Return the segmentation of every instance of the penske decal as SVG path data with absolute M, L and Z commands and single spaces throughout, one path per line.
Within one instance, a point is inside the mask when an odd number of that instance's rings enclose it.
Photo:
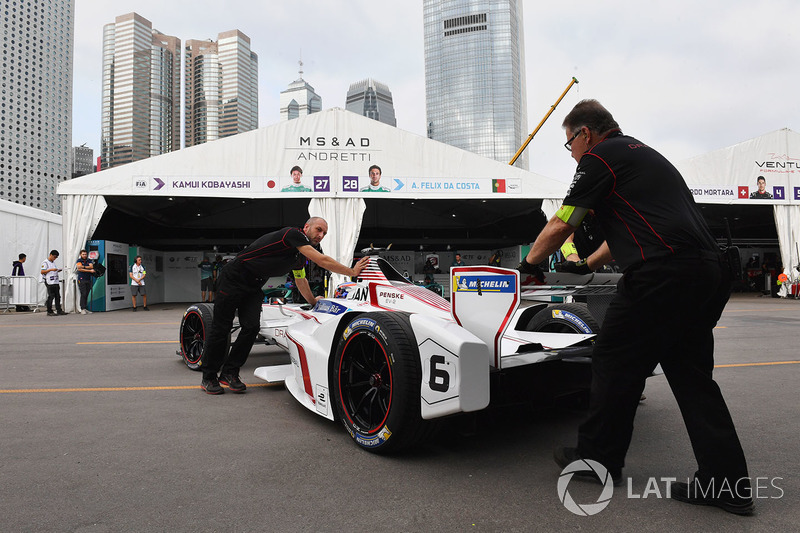
M 459 292 L 516 293 L 516 277 L 512 275 L 504 275 L 488 274 L 486 275 L 454 275 L 452 286 L 454 291 Z

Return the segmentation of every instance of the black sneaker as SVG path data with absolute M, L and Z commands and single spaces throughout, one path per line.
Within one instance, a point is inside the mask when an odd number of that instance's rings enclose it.
M 134 306 L 132 309 L 133 312 L 136 312 L 137 310 L 136 306 L 135 308 Z
M 56 314 L 60 316 L 63 316 L 69 314 L 60 309 Z
M 231 392 L 238 393 L 242 393 L 246 391 L 246 386 L 240 379 L 237 372 L 237 374 L 222 374 L 219 378 L 219 382 L 223 385 L 228 386 Z
M 679 501 L 696 505 L 705 505 L 718 507 L 730 513 L 741 515 L 753 515 L 755 508 L 754 502 L 752 498 L 745 498 L 735 497 L 726 499 L 709 496 L 708 491 L 704 492 L 695 479 L 691 485 L 685 482 L 673 482 L 671 485 L 671 498 Z
M 578 453 L 576 448 L 570 447 L 557 447 L 554 451 L 554 459 L 559 467 L 564 468 L 575 461 L 579 461 L 583 459 Z M 605 479 L 600 479 L 593 469 L 586 471 L 577 471 L 573 473 L 574 478 L 582 480 L 596 482 L 601 484 L 605 484 Z M 614 486 L 621 486 L 623 481 L 621 470 L 615 471 L 608 470 L 607 476 L 611 476 Z
M 215 375 L 207 379 L 204 377 L 201 383 L 201 388 L 208 394 L 215 395 L 224 394 L 224 389 L 220 385 L 219 381 Z
M 52 310 L 48 310 L 47 312 L 47 316 L 57 316 Z
M 143 310 L 147 311 L 151 310 L 147 307 L 145 306 L 144 305 Z

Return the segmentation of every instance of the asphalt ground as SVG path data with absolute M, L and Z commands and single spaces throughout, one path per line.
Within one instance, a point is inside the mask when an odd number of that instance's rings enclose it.
M 440 434 L 414 451 L 393 457 L 377 456 L 358 449 L 341 426 L 320 417 L 297 404 L 283 386 L 260 384 L 251 374 L 255 367 L 289 360 L 274 347 L 256 346 L 242 373 L 248 392 L 211 397 L 199 390 L 200 374 L 187 369 L 175 354 L 183 304 L 155 305 L 149 313 L 128 311 L 49 317 L 42 313 L 0 314 L 0 414 L 0 528 L 4 531 L 342 531 L 555 531 L 585 529 L 608 531 L 796 531 L 800 520 L 800 422 L 798 416 L 800 301 L 734 294 L 716 331 L 716 378 L 729 402 L 758 492 L 756 516 L 738 517 L 715 508 L 688 505 L 666 498 L 666 478 L 684 479 L 695 471 L 695 463 L 678 409 L 663 376 L 649 379 L 624 472 L 625 482 L 597 515 L 578 516 L 562 505 L 557 488 L 560 470 L 552 461 L 553 446 L 573 443 L 583 410 L 570 405 L 533 409 L 517 406 L 491 407 L 479 416 L 450 420 Z M 569 495 L 579 506 L 598 502 L 601 486 L 574 480 L 568 484 Z

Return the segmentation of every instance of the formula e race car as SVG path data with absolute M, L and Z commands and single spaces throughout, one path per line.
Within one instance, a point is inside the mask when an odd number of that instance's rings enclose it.
M 256 368 L 255 376 L 270 383 L 283 382 L 294 398 L 311 411 L 331 420 L 340 420 L 355 442 L 364 449 L 379 453 L 396 451 L 421 441 L 440 417 L 485 409 L 490 401 L 490 374 L 552 361 L 588 360 L 604 307 L 590 311 L 593 296 L 614 294 L 618 274 L 577 275 L 549 273 L 548 285 L 520 286 L 520 274 L 517 270 L 488 266 L 451 267 L 451 301 L 411 283 L 382 258 L 373 256 L 356 281 L 339 284 L 331 298 L 322 299 L 313 306 L 263 304 L 259 339 L 288 351 L 290 363 Z M 186 310 L 180 325 L 180 354 L 189 368 L 197 369 L 213 314 L 213 304 L 195 304 Z M 549 303 L 556 299 L 571 303 Z

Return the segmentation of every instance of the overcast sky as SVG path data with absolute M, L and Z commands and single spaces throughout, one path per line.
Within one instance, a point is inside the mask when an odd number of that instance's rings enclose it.
M 563 117 L 580 98 L 596 98 L 610 110 L 625 131 L 652 146 L 675 162 L 787 127 L 800 132 L 800 31 L 800 3 L 796 0 L 708 0 L 565 2 L 524 0 L 524 18 L 529 134 L 574 77 L 579 80 L 529 146 L 530 170 L 564 181 L 570 181 L 575 165 L 562 145 L 566 140 L 560 126 Z M 133 10 L 153 23 L 154 29 L 182 40 L 217 39 L 218 33 L 236 28 L 250 37 L 252 50 L 259 55 L 259 127 L 279 122 L 279 93 L 298 77 L 298 59 L 302 56 L 305 79 L 323 99 L 323 108 L 343 107 L 349 84 L 370 77 L 387 84 L 392 91 L 398 128 L 425 135 L 425 88 L 422 1 L 346 0 L 238 0 L 230 3 L 217 0 L 76 0 L 74 78 L 73 145 L 87 144 L 99 156 L 102 58 L 102 26 Z

